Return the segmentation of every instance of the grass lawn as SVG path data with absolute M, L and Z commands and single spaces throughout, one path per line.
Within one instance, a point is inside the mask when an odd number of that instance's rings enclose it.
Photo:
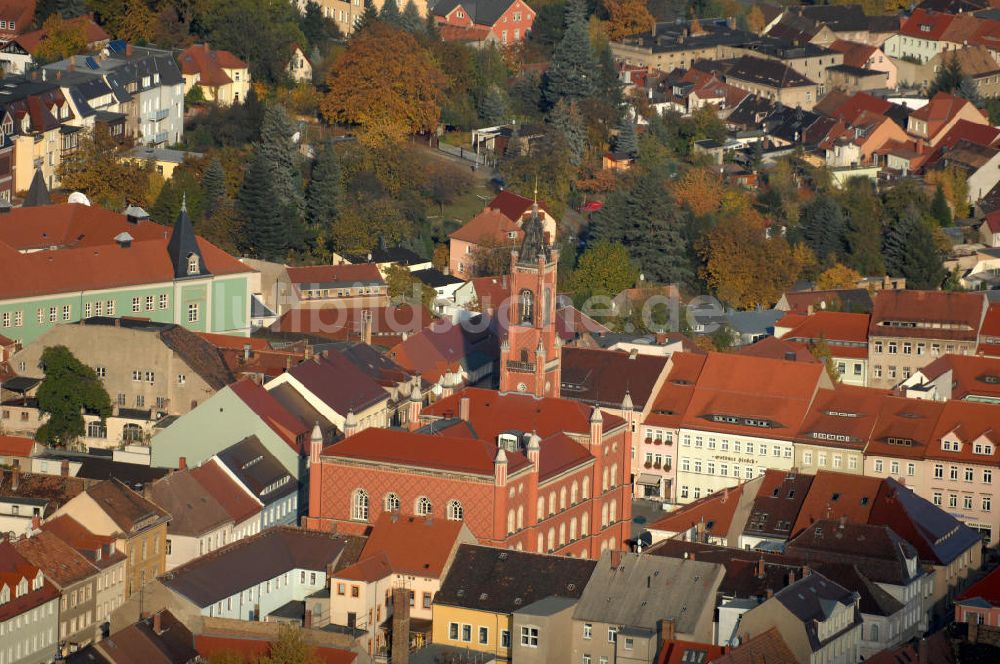
M 437 226 L 442 226 L 445 234 L 450 233 L 479 213 L 496 194 L 495 190 L 486 179 L 477 177 L 474 185 L 469 191 L 443 207 L 443 212 L 436 204 L 430 203 L 427 208 L 427 218 Z

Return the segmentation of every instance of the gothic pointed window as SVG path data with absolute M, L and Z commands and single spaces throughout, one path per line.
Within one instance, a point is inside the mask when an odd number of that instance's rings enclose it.
M 519 303 L 520 323 L 534 324 L 534 294 L 532 290 L 525 289 L 520 292 Z

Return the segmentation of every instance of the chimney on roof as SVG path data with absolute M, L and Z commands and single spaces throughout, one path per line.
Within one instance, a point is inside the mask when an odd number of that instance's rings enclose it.
M 410 627 L 410 591 L 405 588 L 395 588 L 392 595 L 393 605 L 391 649 L 391 659 L 394 664 L 408 664 Z
M 768 599 L 772 598 L 774 594 L 772 589 L 767 587 L 766 594 L 767 599 Z
M 313 617 L 311 609 L 306 609 L 304 613 L 303 624 L 303 629 L 311 629 L 313 622 Z
M 366 309 L 361 312 L 361 334 L 362 342 L 367 345 L 371 345 L 372 339 L 372 312 Z
M 637 359 L 638 355 L 638 349 L 632 348 L 629 352 L 629 360 L 633 360 Z
M 41 517 L 38 515 L 32 515 L 31 526 L 32 531 L 39 531 L 41 524 Z
M 459 401 L 459 417 L 462 421 L 469 422 L 470 416 L 470 398 L 467 396 L 462 396 Z
M 758 560 L 756 564 L 756 574 L 757 578 L 764 578 L 765 574 L 765 561 L 762 555 Z
M 660 630 L 661 632 L 661 643 L 667 643 L 674 640 L 676 627 L 674 619 L 665 618 L 661 620 Z
M 20 464 L 19 460 L 14 459 L 11 475 L 11 491 L 17 491 L 19 487 L 20 477 Z
M 178 468 L 179 470 L 183 470 L 187 469 L 187 464 L 186 457 L 182 456 L 178 458 Z
M 153 614 L 152 619 L 153 624 L 152 625 L 153 632 L 159 636 L 162 632 L 161 612 L 156 612 L 158 613 Z
M 65 459 L 61 461 L 60 470 L 60 475 L 63 477 L 68 477 L 69 475 L 70 465 L 68 460 Z
M 704 517 L 702 517 L 697 523 L 695 528 L 696 532 L 696 541 L 703 544 L 706 540 L 706 530 Z
M 811 570 L 809 566 L 807 565 L 803 565 L 802 568 L 802 578 L 806 578 L 807 577 L 811 574 Z
M 251 344 L 243 344 L 243 361 L 248 362 L 250 358 L 251 354 Z
M 788 574 L 788 585 L 792 585 L 796 580 L 796 575 L 794 570 L 790 570 Z

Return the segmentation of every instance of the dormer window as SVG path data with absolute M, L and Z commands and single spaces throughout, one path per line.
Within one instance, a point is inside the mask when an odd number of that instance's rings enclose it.
M 21 597 L 28 594 L 28 582 L 26 578 L 22 578 L 17 586 L 16 597 Z
M 200 262 L 199 257 L 195 254 L 189 254 L 187 261 L 187 275 L 196 275 L 200 273 Z

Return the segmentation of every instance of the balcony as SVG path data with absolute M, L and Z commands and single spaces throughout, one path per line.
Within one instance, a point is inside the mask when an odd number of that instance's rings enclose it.
M 512 372 L 519 373 L 534 373 L 536 368 L 536 363 L 507 360 L 507 369 Z
M 157 122 L 161 121 L 165 119 L 169 116 L 170 108 L 162 109 L 149 113 L 148 116 L 150 121 Z
M 166 142 L 168 138 L 168 132 L 160 132 L 149 137 L 149 144 L 158 145 Z

